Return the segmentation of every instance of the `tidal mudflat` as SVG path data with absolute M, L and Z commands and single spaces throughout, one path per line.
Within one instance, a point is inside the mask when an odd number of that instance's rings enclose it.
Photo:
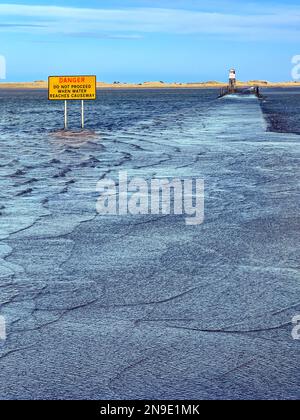
M 75 131 L 62 132 L 63 111 L 61 103 L 48 103 L 44 91 L 0 91 L 0 240 L 0 315 L 6 319 L 6 340 L 0 340 L 0 398 L 6 399 L 298 399 L 300 395 L 299 355 L 300 342 L 292 339 L 292 317 L 300 312 L 299 239 L 300 132 L 298 118 L 300 90 L 275 90 L 264 92 L 267 97 L 261 104 L 256 98 L 217 98 L 216 90 L 188 90 L 100 91 L 96 103 L 86 105 L 86 131 L 79 132 L 79 106 L 75 104 L 70 108 L 70 124 Z M 104 177 L 117 178 L 120 170 L 146 179 L 165 177 L 200 178 L 205 180 L 205 221 L 200 226 L 186 226 L 183 215 L 103 216 L 96 213 L 97 182 Z

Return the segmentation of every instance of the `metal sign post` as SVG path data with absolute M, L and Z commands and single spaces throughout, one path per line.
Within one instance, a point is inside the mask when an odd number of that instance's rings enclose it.
M 81 104 L 81 128 L 84 129 L 84 122 L 85 124 L 84 117 L 84 102 L 82 99 Z
M 67 107 L 67 101 L 65 101 L 64 112 L 64 130 L 67 130 L 68 126 L 68 122 Z

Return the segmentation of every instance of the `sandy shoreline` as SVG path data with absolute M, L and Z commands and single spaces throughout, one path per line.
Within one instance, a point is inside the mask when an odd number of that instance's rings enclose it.
M 152 82 L 146 82 L 137 84 L 131 83 L 111 83 L 97 82 L 97 89 L 159 89 L 188 89 L 221 88 L 226 87 L 227 83 L 218 82 L 188 83 L 174 83 Z M 35 82 L 0 82 L 0 89 L 48 89 L 48 85 L 47 81 L 39 81 Z M 267 88 L 289 88 L 300 87 L 300 82 L 276 82 L 254 81 L 247 82 L 238 82 L 237 87 L 257 86 Z

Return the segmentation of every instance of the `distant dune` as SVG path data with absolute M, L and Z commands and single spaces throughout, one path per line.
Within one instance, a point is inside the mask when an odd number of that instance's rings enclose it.
M 151 88 L 155 89 L 160 88 L 219 88 L 226 87 L 228 83 L 215 81 L 201 82 L 192 82 L 188 83 L 182 82 L 166 83 L 162 81 L 149 81 L 141 83 L 135 83 L 115 82 L 113 83 L 97 82 L 97 89 L 108 89 L 106 88 L 114 89 L 147 89 Z M 29 82 L 0 82 L 0 89 L 48 89 L 48 82 L 40 80 L 39 81 Z M 242 87 L 253 86 L 253 85 L 266 88 L 279 87 L 300 87 L 300 82 L 295 82 L 291 81 L 287 82 L 271 82 L 260 80 L 252 80 L 247 82 L 237 82 L 237 86 Z

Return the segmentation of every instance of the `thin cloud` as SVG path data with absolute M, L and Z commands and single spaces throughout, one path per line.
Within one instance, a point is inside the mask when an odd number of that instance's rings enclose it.
M 85 8 L 29 5 L 5 4 L 0 4 L 0 20 L 13 17 L 26 22 L 43 18 L 43 27 L 32 27 L 33 31 L 48 34 L 77 34 L 83 36 L 103 37 L 103 33 L 108 34 L 109 38 L 124 39 L 123 33 L 146 33 L 179 34 L 187 35 L 196 34 L 212 36 L 229 37 L 233 39 L 247 39 L 251 40 L 266 39 L 282 39 L 299 42 L 300 36 L 300 7 L 295 6 L 254 8 L 252 13 L 238 10 L 234 13 L 201 11 L 167 8 L 143 8 L 109 9 Z M 13 26 L 10 30 L 22 31 L 22 27 Z
M 8 23 L 0 23 L 0 28 L 34 28 L 41 28 L 46 27 L 45 25 L 35 24 L 28 24 Z
M 127 34 L 129 35 L 123 34 L 105 34 L 101 33 L 83 32 L 74 32 L 72 33 L 67 33 L 69 34 L 64 33 L 63 35 L 73 37 L 87 38 L 98 39 L 118 39 L 123 40 L 121 39 L 128 40 L 133 40 L 142 39 L 143 37 L 144 36 L 133 34 Z

